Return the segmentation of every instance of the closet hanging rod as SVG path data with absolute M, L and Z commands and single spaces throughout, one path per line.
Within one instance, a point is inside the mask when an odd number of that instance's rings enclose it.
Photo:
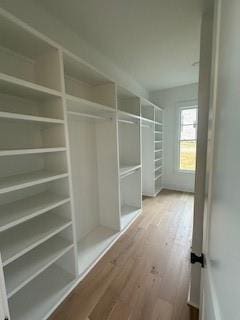
M 137 123 L 133 121 L 121 119 L 118 119 L 118 121 L 123 123 L 137 125 Z
M 151 129 L 153 127 L 146 125 L 142 124 L 141 127 L 143 127 Z
M 81 117 L 85 117 L 93 119 L 104 120 L 112 120 L 112 118 L 108 117 L 110 118 L 94 115 L 89 114 L 85 113 L 82 113 L 70 111 L 67 111 L 68 114 Z

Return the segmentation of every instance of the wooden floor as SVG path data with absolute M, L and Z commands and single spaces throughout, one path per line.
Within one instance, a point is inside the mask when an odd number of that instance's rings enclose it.
M 179 192 L 163 191 L 156 199 L 145 198 L 143 205 L 144 209 L 142 214 L 116 243 L 60 307 L 51 318 L 51 320 L 182 320 L 190 320 L 190 310 L 186 305 L 189 280 L 189 256 L 191 241 L 193 206 L 193 196 Z

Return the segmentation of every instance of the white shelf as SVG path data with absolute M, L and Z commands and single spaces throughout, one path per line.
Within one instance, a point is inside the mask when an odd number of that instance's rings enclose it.
M 61 172 L 41 171 L 35 171 L 35 172 L 16 175 L 13 176 L 0 178 L 0 194 L 1 194 L 17 190 L 44 183 L 63 178 L 68 176 L 68 174 L 66 173 Z
M 51 97 L 59 97 L 62 95 L 61 92 L 27 81 L 2 73 L 0 73 L 0 89 L 1 93 L 5 93 L 24 97 L 38 98 Z
M 154 160 L 155 162 L 163 160 L 162 159 L 162 157 L 161 157 L 159 158 L 158 158 Z
M 142 115 L 141 119 L 143 122 L 154 123 L 155 123 L 155 121 L 144 117 Z
M 64 124 L 64 120 L 52 118 L 37 116 L 30 115 L 24 114 L 13 113 L 0 111 L 0 118 L 5 119 L 17 121 L 25 121 L 34 122 L 56 124 Z
M 138 120 L 142 118 L 138 115 L 135 115 L 135 114 L 124 111 L 118 110 L 118 119 L 119 121 L 124 120 L 129 121 L 127 120 L 136 119 Z
M 5 268 L 4 272 L 5 276 L 7 293 L 8 297 L 9 298 L 15 294 L 26 285 L 55 262 L 66 253 L 73 248 L 73 244 L 59 236 L 54 237 L 22 257 Z
M 43 192 L 43 193 L 16 201 L 9 204 L 1 205 L 0 208 L 0 232 L 1 232 L 33 218 L 55 208 L 66 203 L 70 201 L 69 197 L 60 196 L 52 193 Z
M 58 147 L 54 148 L 35 148 L 27 149 L 9 150 L 0 150 L 0 156 L 9 156 L 20 155 L 35 154 L 46 153 L 61 152 L 66 151 L 66 148 L 64 147 Z
M 133 171 L 137 170 L 137 169 L 141 168 L 141 165 L 137 165 L 133 166 L 121 166 L 120 169 L 120 176 L 123 176 L 127 174 L 132 172 Z
M 154 195 L 155 197 L 160 193 L 163 188 L 161 187 L 155 189 L 155 194 Z
M 162 152 L 164 150 L 162 149 L 155 149 L 155 152 Z
M 157 171 L 162 168 L 162 165 L 156 168 L 155 169 L 154 171 Z
M 121 223 L 122 229 L 124 228 L 140 213 L 141 209 L 133 206 L 125 205 L 121 207 Z
M 114 240 L 115 239 L 117 235 L 116 231 L 106 227 L 99 226 L 78 242 L 78 255 L 79 269 L 79 273 L 81 274 L 89 268 L 92 264 L 109 246 Z
M 11 320 L 43 320 L 47 319 L 55 306 L 59 304 L 62 300 L 69 292 L 73 285 L 74 277 L 73 275 L 68 273 L 61 268 L 56 265 L 52 265 L 32 281 L 28 285 L 12 298 L 9 301 L 11 316 Z
M 156 178 L 155 176 L 155 180 L 158 180 L 161 176 L 162 178 L 162 174 L 158 175 Z
M 82 110 L 83 106 L 85 111 L 91 113 L 92 111 L 95 115 L 95 112 L 100 112 L 105 111 L 110 112 L 114 112 L 116 111 L 112 108 L 108 106 L 95 102 L 78 97 L 71 95 L 67 94 L 66 97 L 68 108 L 69 106 L 72 111 Z
M 0 249 L 2 256 L 3 265 L 5 266 L 37 246 L 61 231 L 71 225 L 71 221 L 61 217 L 54 213 L 48 213 L 36 218 L 31 221 L 21 225 L 9 230 L 5 231 L 0 234 Z

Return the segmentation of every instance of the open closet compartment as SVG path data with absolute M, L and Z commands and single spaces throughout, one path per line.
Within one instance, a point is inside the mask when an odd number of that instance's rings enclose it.
M 155 105 L 153 104 L 149 101 L 143 98 L 141 98 L 141 114 L 142 120 L 144 120 L 146 122 L 150 122 L 154 123 L 155 118 L 155 114 L 154 109 L 155 111 Z
M 141 167 L 141 143 L 140 138 L 141 134 L 140 119 L 140 99 L 123 88 L 117 87 L 117 104 L 118 132 L 119 154 L 119 159 L 120 175 L 123 175 L 137 168 Z
M 154 161 L 155 153 L 155 134 L 154 111 L 154 105 L 150 102 L 144 99 L 141 99 L 141 124 L 142 156 L 142 192 L 143 196 L 155 196 L 155 173 L 154 175 L 155 165 Z
M 142 207 L 142 202 L 141 179 L 141 168 L 138 168 L 121 176 L 120 183 L 121 208 L 121 228 L 123 229 L 136 218 L 141 211 Z
M 82 276 L 110 245 L 115 238 L 120 228 L 119 210 L 117 152 L 117 139 L 115 93 L 115 86 L 92 69 L 87 66 L 82 64 L 80 60 L 64 55 L 64 66 L 66 86 L 66 90 L 74 94 L 74 98 L 67 96 L 68 129 L 69 133 L 72 177 L 77 240 L 79 274 Z
M 65 87 L 67 98 L 68 104 L 71 103 L 74 105 L 81 105 L 81 111 L 86 112 L 91 109 L 90 114 L 101 115 L 103 111 L 107 112 L 108 111 L 116 108 L 115 97 L 113 94 L 115 91 L 115 84 L 109 81 L 109 79 L 95 70 L 92 66 L 90 66 L 84 62 L 79 58 L 69 52 L 65 50 L 63 51 L 64 69 Z M 77 111 L 80 112 L 80 109 Z
M 1 16 L 0 23 L 1 34 L 0 45 L 0 87 L 8 88 L 8 86 L 15 85 L 30 86 L 37 89 L 50 92 L 54 92 L 61 91 L 60 68 L 60 58 L 58 52 L 58 48 L 54 47 L 51 43 L 46 41 L 36 32 L 29 31 L 29 30 L 25 25 L 15 22 L 12 18 L 3 16 L 0 11 Z
M 119 153 L 119 165 L 120 187 L 121 211 L 121 228 L 123 229 L 138 215 L 142 208 L 141 195 L 141 190 L 142 186 L 141 181 L 141 130 L 140 107 L 140 99 L 123 88 L 118 87 L 117 90 L 118 137 Z

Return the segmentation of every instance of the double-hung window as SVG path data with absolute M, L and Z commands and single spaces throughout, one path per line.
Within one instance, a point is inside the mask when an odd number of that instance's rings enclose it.
M 197 106 L 191 106 L 193 107 L 180 108 L 180 115 L 179 138 L 179 142 L 178 151 L 179 149 L 178 158 L 178 169 L 183 171 L 194 172 L 196 167 L 196 151 L 197 129 Z

